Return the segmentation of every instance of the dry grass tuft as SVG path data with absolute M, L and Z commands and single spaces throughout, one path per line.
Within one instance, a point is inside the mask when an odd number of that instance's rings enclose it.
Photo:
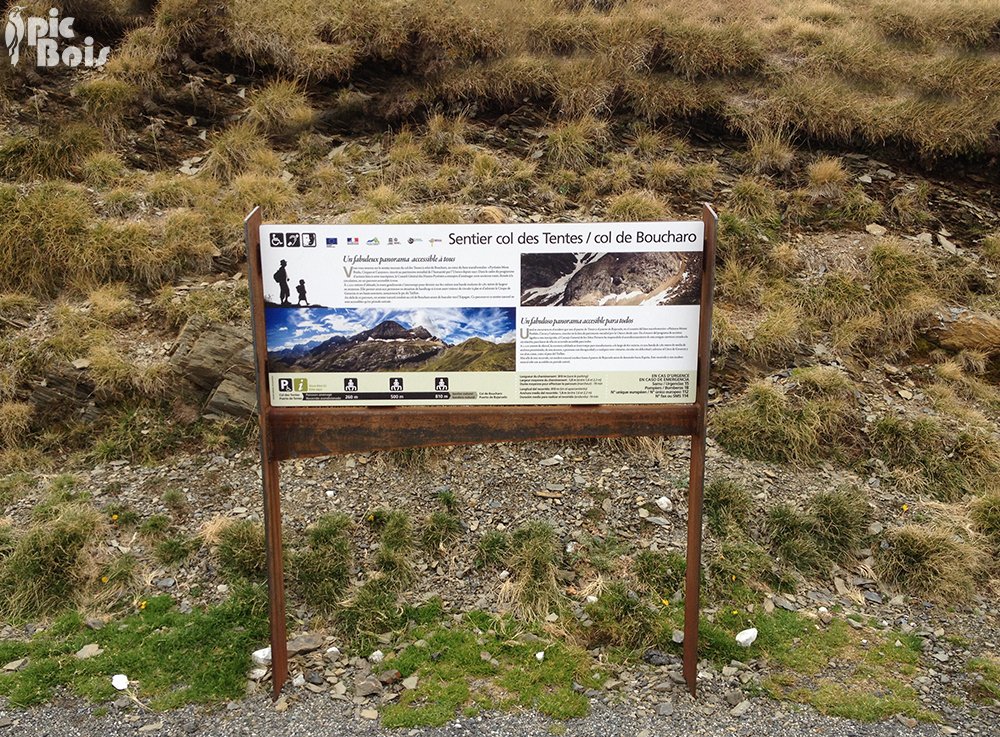
M 34 408 L 30 403 L 24 402 L 9 401 L 0 403 L 0 448 L 11 449 L 22 447 L 27 437 Z
M 108 76 L 88 80 L 77 85 L 73 92 L 82 101 L 83 109 L 92 122 L 106 132 L 114 134 L 122 131 L 124 119 L 134 108 L 139 96 L 139 90 L 131 83 Z
M 970 595 L 975 589 L 976 579 L 982 569 L 983 555 L 976 545 L 951 532 L 928 525 L 912 524 L 890 530 L 886 535 L 885 544 L 876 551 L 876 574 L 882 582 L 909 594 L 941 601 L 954 601 Z
M 611 221 L 630 222 L 654 221 L 667 219 L 668 210 L 655 193 L 647 190 L 631 190 L 614 197 L 609 203 L 607 209 L 607 216 Z
M 780 221 L 780 214 L 778 208 L 778 193 L 766 180 L 747 177 L 742 177 L 734 183 L 728 202 L 729 209 L 738 216 L 752 220 L 771 223 Z
M 120 283 L 106 285 L 96 289 L 89 294 L 88 301 L 91 316 L 103 324 L 120 327 L 129 323 L 136 314 L 136 309 L 126 286 Z
M 1000 268 L 1000 233 L 994 233 L 983 239 L 980 250 L 981 258 L 995 268 Z
M 97 151 L 86 158 L 81 165 L 81 177 L 86 183 L 96 187 L 105 187 L 116 183 L 122 180 L 126 174 L 126 166 L 119 156 L 113 153 L 102 151 Z
M 566 168 L 580 171 L 594 161 L 606 143 L 608 135 L 608 127 L 606 122 L 590 116 L 586 116 L 576 120 L 564 121 L 547 130 L 545 141 L 545 152 L 547 161 L 555 168 Z
M 646 172 L 645 180 L 648 187 L 658 192 L 667 193 L 672 191 L 675 185 L 682 182 L 686 179 L 686 171 L 684 165 L 672 158 L 656 160 L 650 164 Z
M 993 484 L 1000 471 L 1000 443 L 987 431 L 975 427 L 953 432 L 930 417 L 904 418 L 885 416 L 876 421 L 869 431 L 872 453 L 887 465 L 898 486 L 910 493 L 930 495 L 939 500 L 953 501 L 969 495 L 974 495 Z
M 750 385 L 742 399 L 717 410 L 711 424 L 716 440 L 730 452 L 753 459 L 808 464 L 823 458 L 852 455 L 857 444 L 854 429 L 856 422 L 854 403 L 844 395 L 843 388 L 839 383 L 829 382 L 821 389 L 813 385 L 808 392 L 791 393 L 762 380 Z
M 560 544 L 551 525 L 540 522 L 526 524 L 511 533 L 510 549 L 507 560 L 507 566 L 511 575 L 503 584 L 499 593 L 499 605 L 518 618 L 528 620 L 539 620 L 560 608 L 563 596 L 556 578 L 557 564 L 560 557 Z
M 699 195 L 710 194 L 721 173 L 721 167 L 717 162 L 714 161 L 710 162 L 700 162 L 686 166 L 685 177 L 688 186 L 693 194 Z
M 381 213 L 386 213 L 396 209 L 402 204 L 402 196 L 390 184 L 380 184 L 365 192 L 363 196 L 366 202 L 377 211 Z
M 0 561 L 0 617 L 9 622 L 21 622 L 32 618 L 48 616 L 64 608 L 80 595 L 94 569 L 94 560 L 88 544 L 98 536 L 102 526 L 101 516 L 97 510 L 82 503 L 54 501 L 48 514 L 30 527 L 17 539 L 11 552 Z
M 316 115 L 300 85 L 296 81 L 279 80 L 271 82 L 256 92 L 250 98 L 246 121 L 256 126 L 266 135 L 279 136 L 293 136 L 311 127 L 315 120 Z
M 264 139 L 255 126 L 249 123 L 239 123 L 228 127 L 215 135 L 209 155 L 204 168 L 205 173 L 222 181 L 228 181 L 238 175 L 265 164 L 271 164 L 267 160 L 267 156 L 270 152 Z
M 11 180 L 25 180 L 69 178 L 74 176 L 88 156 L 102 148 L 103 138 L 98 130 L 90 125 L 75 123 L 61 126 L 51 132 L 39 132 L 10 136 L 0 144 L 0 177 Z
M 839 158 L 833 157 L 823 157 L 809 164 L 807 168 L 808 185 L 809 191 L 815 198 L 835 199 L 844 191 L 849 179 L 849 175 Z
M 756 174 L 780 174 L 788 172 L 791 168 L 795 160 L 795 150 L 790 144 L 786 135 L 780 132 L 768 130 L 749 137 L 749 146 L 747 156 L 751 171 Z
M 973 500 L 970 505 L 970 515 L 973 521 L 976 531 L 988 540 L 994 551 L 994 556 L 1000 558 L 1000 487 L 995 486 Z

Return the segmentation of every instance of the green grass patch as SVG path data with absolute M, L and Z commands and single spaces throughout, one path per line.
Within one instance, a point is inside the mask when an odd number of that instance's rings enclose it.
M 635 555 L 632 566 L 632 571 L 638 587 L 660 598 L 669 598 L 671 594 L 683 588 L 686 569 L 686 560 L 683 555 L 675 552 L 661 552 L 644 550 Z
M 17 472 L 0 478 L 0 511 L 5 510 L 7 506 L 12 504 L 21 498 L 37 485 L 37 481 L 29 474 L 22 472 Z
M 176 565 L 184 562 L 194 554 L 200 546 L 200 540 L 179 535 L 166 538 L 157 543 L 154 549 L 154 553 L 158 562 L 165 565 Z
M 587 698 L 573 690 L 573 682 L 595 689 L 604 680 L 585 651 L 562 642 L 550 642 L 520 628 L 510 619 L 493 617 L 481 612 L 472 612 L 452 627 L 416 628 L 410 636 L 426 642 L 426 647 L 407 646 L 391 664 L 405 676 L 419 675 L 418 688 L 404 692 L 398 702 L 382 709 L 383 726 L 412 728 L 443 725 L 455 718 L 460 711 L 468 715 L 487 709 L 536 708 L 545 715 L 558 719 L 567 719 L 585 715 L 589 708 Z M 534 656 L 544 650 L 544 658 L 540 663 Z
M 1000 700 L 1000 658 L 993 656 L 982 656 L 969 659 L 968 668 L 973 673 L 980 674 L 981 679 L 969 688 L 970 697 L 979 703 L 989 703 L 996 700 Z
M 260 587 L 238 587 L 226 603 L 204 610 L 182 615 L 167 596 L 149 599 L 141 610 L 95 632 L 86 628 L 82 616 L 74 612 L 62 615 L 49 630 L 26 642 L 0 644 L 0 660 L 28 656 L 29 664 L 23 671 L 0 675 L 0 692 L 15 707 L 26 707 L 49 701 L 60 686 L 79 696 L 94 702 L 110 701 L 119 694 L 111 685 L 111 676 L 121 672 L 128 676 L 138 697 L 153 710 L 165 710 L 192 703 L 212 703 L 243 697 L 251 652 L 267 640 L 266 594 Z M 105 652 L 87 660 L 77 660 L 73 654 L 86 644 L 94 642 Z
M 11 535 L 8 544 L 10 552 L 0 561 L 0 618 L 9 622 L 19 622 L 36 617 L 50 615 L 67 607 L 88 583 L 91 577 L 90 563 L 92 559 L 86 548 L 98 534 L 102 527 L 101 515 L 92 507 L 78 502 L 70 501 L 53 506 L 45 517 L 36 521 L 20 535 Z
M 242 579 L 252 581 L 263 581 L 266 576 L 266 555 L 263 526 L 247 520 L 236 520 L 225 526 L 220 532 L 218 546 L 216 552 L 222 572 L 231 579 Z
M 480 567 L 499 567 L 506 559 L 510 551 L 510 537 L 504 531 L 492 530 L 485 533 L 477 544 L 476 565 Z
M 348 533 L 352 523 L 345 514 L 329 514 L 320 518 L 306 530 L 307 547 L 291 551 L 288 557 L 288 575 L 294 592 L 309 605 L 324 613 L 330 613 L 343 597 L 349 582 L 353 557 L 352 545 Z
M 937 715 L 923 708 L 915 689 L 893 678 L 888 678 L 877 683 L 862 682 L 848 686 L 838 680 L 822 679 L 817 683 L 795 689 L 790 693 L 793 700 L 809 704 L 824 714 L 864 722 L 882 721 L 899 713 L 921 721 L 930 722 L 940 721 Z
M 725 537 L 731 527 L 741 531 L 746 531 L 752 509 L 751 497 L 747 490 L 737 483 L 727 479 L 714 479 L 706 486 L 704 494 L 704 507 L 706 522 L 709 530 L 718 537 Z

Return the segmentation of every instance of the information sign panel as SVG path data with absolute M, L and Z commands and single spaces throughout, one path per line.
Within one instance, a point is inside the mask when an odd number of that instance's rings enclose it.
M 266 225 L 260 228 L 269 387 L 272 406 L 626 404 L 693 403 L 696 388 L 704 234 L 703 222 L 482 225 Z

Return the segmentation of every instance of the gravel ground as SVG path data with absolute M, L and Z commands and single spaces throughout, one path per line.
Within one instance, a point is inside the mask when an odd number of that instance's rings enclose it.
M 367 455 L 283 464 L 282 495 L 286 539 L 325 512 L 343 511 L 359 522 L 353 531 L 360 581 L 376 542 L 363 521 L 366 511 L 379 506 L 408 510 L 417 518 L 440 505 L 436 495 L 446 489 L 455 495 L 464 527 L 457 543 L 444 553 L 413 550 L 417 581 L 405 597 L 412 602 L 439 594 L 450 612 L 497 608 L 498 572 L 477 569 L 472 560 L 479 537 L 487 530 L 514 527 L 532 518 L 551 521 L 571 556 L 593 535 L 618 537 L 637 549 L 684 550 L 687 443 L 678 441 L 631 454 L 607 443 L 554 443 L 461 447 L 434 451 L 421 468 L 404 468 L 381 456 Z M 978 677 L 968 671 L 970 658 L 997 653 L 998 601 L 977 595 L 957 609 L 883 591 L 869 576 L 869 560 L 819 580 L 801 581 L 796 595 L 762 596 L 758 608 L 789 608 L 815 620 L 822 607 L 842 606 L 840 616 L 859 615 L 873 634 L 890 627 L 920 637 L 923 649 L 916 678 L 904 678 L 917 691 L 921 705 L 964 734 L 999 734 L 997 706 L 977 706 L 966 695 Z M 729 714 L 749 683 L 757 683 L 769 673 L 766 662 L 754 659 L 720 671 L 704 662 L 701 698 L 692 706 L 671 678 L 680 667 L 675 656 L 665 670 L 641 663 L 611 669 L 615 681 L 585 719 L 567 723 L 567 734 L 662 734 L 666 730 L 702 734 L 791 734 L 871 735 L 921 732 L 894 720 L 876 726 L 827 719 L 794 706 L 756 698 L 742 718 Z M 376 728 L 358 714 L 377 702 L 351 699 L 362 664 L 345 657 L 319 694 L 289 686 L 289 711 L 277 713 L 259 692 L 231 708 L 208 712 L 185 709 L 165 715 L 112 712 L 108 717 L 94 716 L 92 708 L 72 700 L 25 712 L 0 712 L 0 734 L 97 735 L 138 734 L 140 728 L 163 721 L 163 726 L 141 734 L 185 734 L 190 727 L 202 734 L 375 734 Z M 144 518 L 155 513 L 169 513 L 187 534 L 195 534 L 222 518 L 260 520 L 259 467 L 255 452 L 244 451 L 222 455 L 180 456 L 158 467 L 111 463 L 77 474 L 97 507 L 123 502 Z M 845 483 L 867 486 L 874 521 L 871 543 L 882 529 L 899 523 L 899 502 L 884 486 L 831 466 L 802 470 L 734 458 L 709 444 L 707 477 L 735 479 L 746 486 L 759 509 Z M 112 530 L 106 554 L 132 553 L 148 564 L 146 595 L 169 593 L 182 609 L 214 603 L 228 596 L 208 545 L 182 566 L 161 567 L 150 560 L 149 543 L 133 530 Z M 469 734 L 547 734 L 550 723 L 535 714 L 506 715 L 480 722 L 461 722 Z M 321 649 L 292 660 L 292 675 L 327 669 Z M 312 613 L 291 601 L 292 637 L 316 625 Z M 182 491 L 188 503 L 182 513 L 172 512 L 161 500 L 167 488 Z M 38 492 L 9 507 L 8 514 L 27 523 Z M 850 680 L 853 663 L 839 659 L 823 671 L 828 678 Z M 565 570 L 567 585 L 579 592 L 591 573 Z M 22 639 L 30 629 L 3 626 L 0 639 Z M 325 645 L 344 646 L 333 631 L 320 630 Z M 656 717 L 662 701 L 670 699 L 675 717 Z M 460 734 L 461 728 L 453 727 L 419 734 Z M 719 543 L 706 537 L 706 557 Z M 329 698 L 336 687 L 342 700 Z
M 559 723 L 529 712 L 488 715 L 472 719 L 460 719 L 438 729 L 386 730 L 373 723 L 341 716 L 332 700 L 316 697 L 294 704 L 286 711 L 277 713 L 266 696 L 257 696 L 225 708 L 208 711 L 188 708 L 165 714 L 113 714 L 93 718 L 89 708 L 73 702 L 41 707 L 25 712 L 0 712 L 0 733 L 30 737 L 120 737 L 136 735 L 211 735 L 219 737 L 244 737 L 249 735 L 339 737 L 382 735 L 421 735 L 427 737 L 456 737 L 460 735 L 492 735 L 498 737 L 529 737 L 564 734 L 570 737 L 654 737 L 665 734 L 690 735 L 744 735 L 748 737 L 788 737 L 802 735 L 822 735 L 832 737 L 885 737 L 941 734 L 937 728 L 928 724 L 911 728 L 894 721 L 871 724 L 823 716 L 813 710 L 756 698 L 745 715 L 737 718 L 696 703 L 680 704 L 670 717 L 637 716 L 630 707 L 596 705 L 587 717 Z

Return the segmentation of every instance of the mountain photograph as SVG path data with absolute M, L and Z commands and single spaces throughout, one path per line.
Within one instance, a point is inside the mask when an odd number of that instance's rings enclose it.
M 521 306 L 610 306 L 633 305 L 693 305 L 699 303 L 702 254 L 698 252 L 644 252 L 640 253 L 545 253 L 523 254 L 521 258 Z
M 515 371 L 514 310 L 502 308 L 458 309 L 431 309 L 404 311 L 321 309 L 291 311 L 267 308 L 269 369 L 273 372 L 469 371 Z

